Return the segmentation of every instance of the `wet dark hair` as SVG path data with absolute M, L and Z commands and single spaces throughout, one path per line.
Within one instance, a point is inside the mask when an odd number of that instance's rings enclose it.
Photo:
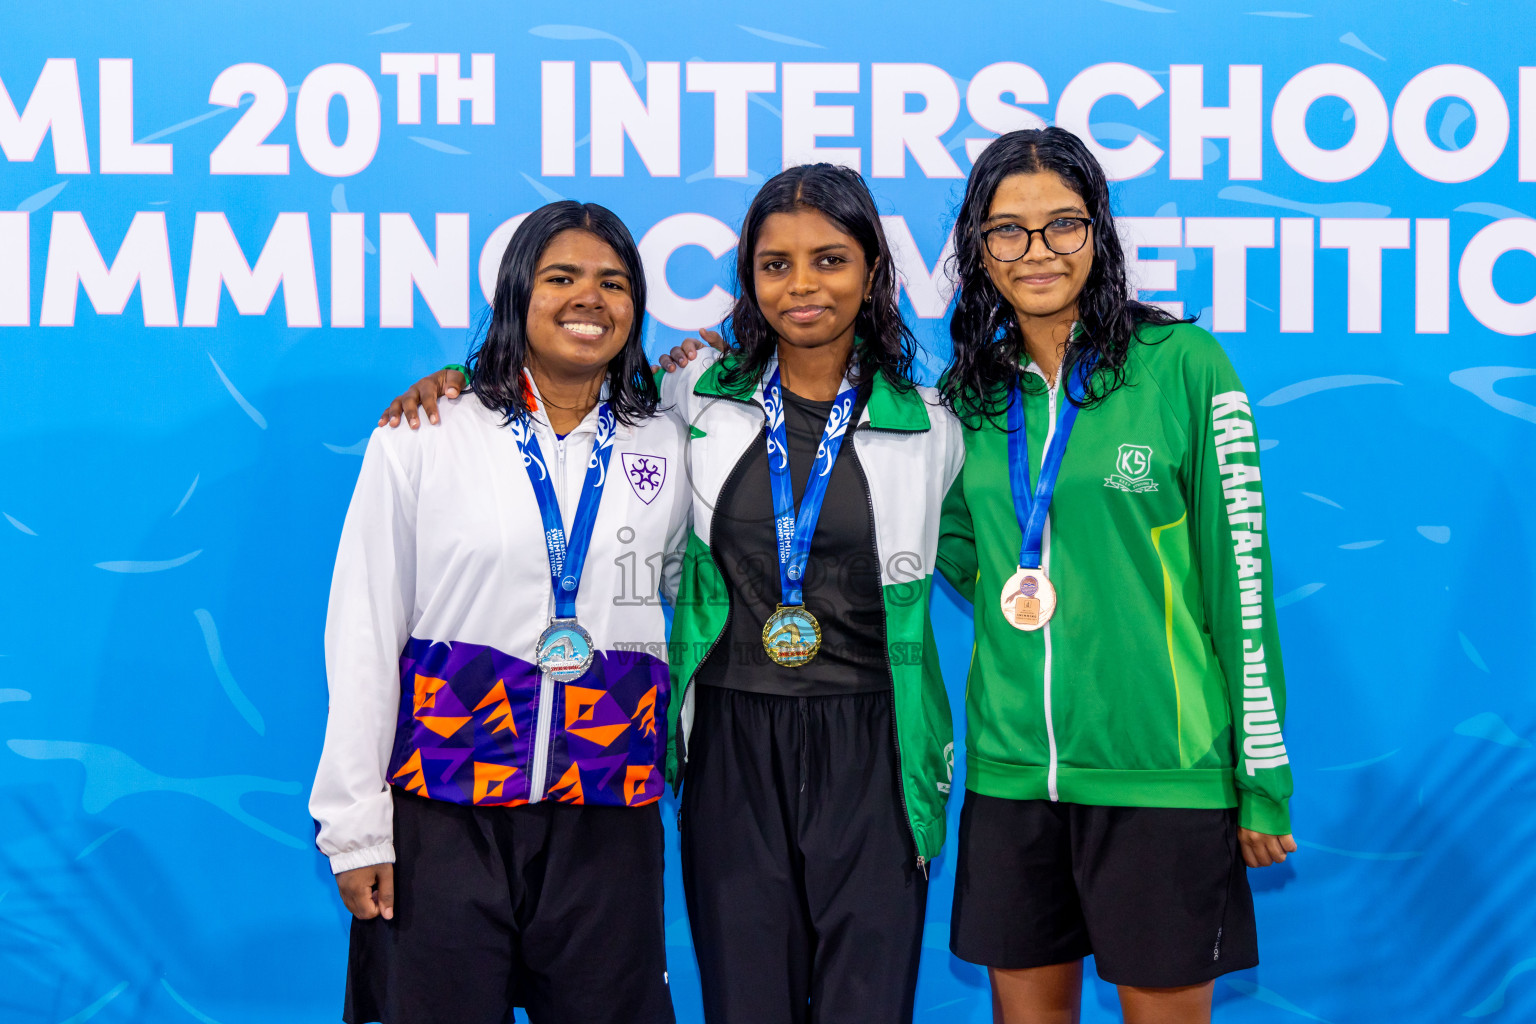
M 504 413 L 510 421 L 526 415 L 528 407 L 524 370 L 529 354 L 526 321 L 539 259 L 553 238 L 566 229 L 590 232 L 613 249 L 627 271 L 635 316 L 623 349 L 607 364 L 606 398 L 618 420 L 631 424 L 653 415 L 661 397 L 643 349 L 642 334 L 646 303 L 646 287 L 642 261 L 629 231 L 616 215 L 601 205 L 564 200 L 540 207 L 528 215 L 514 233 L 501 260 L 489 316 L 480 345 L 468 358 L 473 390 L 485 407 Z
M 772 214 L 811 210 L 821 213 L 857 241 L 872 272 L 871 299 L 858 312 L 854 330 L 860 342 L 855 367 L 850 367 L 850 381 L 858 385 L 880 371 L 897 389 L 911 389 L 915 339 L 899 313 L 896 269 L 874 201 L 861 175 L 851 169 L 826 162 L 790 167 L 766 181 L 753 199 L 744 220 L 736 253 L 737 294 L 725 325 L 736 357 L 727 361 L 722 375 L 727 388 L 743 388 L 756 383 L 776 351 L 778 338 L 761 311 L 755 291 L 754 252 L 764 223 Z
M 983 230 L 997 189 L 1008 176 L 1051 171 L 1082 198 L 1092 219 L 1093 263 L 1076 303 L 1082 332 L 1069 343 L 1061 370 L 1063 380 L 1085 359 L 1092 358 L 1096 369 L 1081 405 L 1092 406 L 1126 383 L 1125 364 L 1137 324 L 1169 325 L 1184 322 L 1159 307 L 1138 301 L 1128 289 L 1124 255 L 1115 225 L 1106 178 L 1100 164 L 1077 136 L 1059 127 L 1012 131 L 991 142 L 973 166 L 957 218 L 953 264 L 958 289 L 950 324 L 954 360 L 940 385 L 946 403 L 969 423 L 1003 415 L 1020 378 L 1024 341 L 1010 305 L 992 283 L 985 268 Z

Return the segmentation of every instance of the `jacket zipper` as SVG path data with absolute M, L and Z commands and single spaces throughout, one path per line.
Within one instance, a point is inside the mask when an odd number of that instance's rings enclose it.
M 1047 781 L 1049 801 L 1059 803 L 1058 780 L 1058 749 L 1054 730 L 1052 700 L 1052 642 L 1050 621 L 1046 621 L 1043 630 L 1044 654 L 1043 685 L 1044 713 L 1047 732 L 1049 757 Z M 1056 427 L 1057 401 L 1061 372 L 1059 369 L 1056 382 L 1048 382 L 1048 428 L 1042 450 L 1042 466 L 1044 459 L 1044 453 L 1049 450 Z M 1042 564 L 1041 571 L 1049 577 L 1050 535 L 1050 520 L 1048 514 L 1043 527 Z
M 552 730 L 554 682 L 549 673 L 541 673 L 539 696 L 539 706 L 531 772 L 529 802 L 535 803 L 544 800 L 552 745 Z M 557 437 L 555 445 L 559 470 L 559 486 L 562 493 L 567 488 L 566 453 L 566 439 Z M 551 591 L 548 608 L 550 617 L 554 614 L 554 597 Z
M 883 577 L 872 493 L 861 459 L 855 458 L 855 464 L 865 489 L 870 519 L 872 544 L 877 581 L 877 591 L 880 601 L 880 639 L 887 676 L 890 684 L 892 741 L 896 762 L 897 788 L 903 814 L 916 856 L 916 866 L 928 880 L 928 867 L 919 847 L 906 796 L 901 764 L 901 753 L 897 717 L 897 696 L 895 679 L 890 657 L 887 622 L 883 591 Z M 851 428 L 854 432 L 855 452 L 857 447 L 858 426 Z

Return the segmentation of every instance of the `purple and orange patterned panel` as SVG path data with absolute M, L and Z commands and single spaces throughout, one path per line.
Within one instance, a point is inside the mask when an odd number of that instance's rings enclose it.
M 487 646 L 412 638 L 401 657 L 401 699 L 394 748 L 387 775 L 391 784 L 429 798 L 483 806 L 515 806 L 529 801 L 530 759 L 536 746 L 540 676 L 534 664 Z M 600 650 L 589 673 L 573 683 L 553 686 L 547 797 L 569 803 L 638 806 L 659 800 L 665 784 L 659 767 L 666 750 L 666 719 L 657 709 L 667 707 L 668 681 L 665 663 L 650 654 Z

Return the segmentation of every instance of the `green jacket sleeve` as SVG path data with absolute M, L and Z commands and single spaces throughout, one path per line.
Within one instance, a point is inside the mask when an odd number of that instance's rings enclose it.
M 973 521 L 964 493 L 964 471 L 955 476 L 942 505 L 940 532 L 937 551 L 938 568 L 942 576 L 968 601 L 973 603 L 978 570 L 978 560 Z
M 1242 827 L 1274 835 L 1290 834 L 1289 800 L 1293 782 L 1284 740 L 1285 684 L 1273 598 L 1273 568 L 1267 540 L 1267 514 L 1262 487 L 1256 428 L 1248 399 L 1229 360 L 1213 337 L 1189 327 L 1192 342 L 1187 356 L 1185 380 L 1191 407 L 1189 464 L 1186 468 L 1191 530 L 1213 646 L 1227 683 L 1235 747 L 1235 775 Z

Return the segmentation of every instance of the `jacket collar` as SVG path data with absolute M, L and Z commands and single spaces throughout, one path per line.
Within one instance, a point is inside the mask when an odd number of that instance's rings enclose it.
M 730 382 L 725 379 L 726 370 L 737 363 L 736 354 L 729 352 L 722 357 L 717 358 L 704 370 L 694 388 L 694 393 L 706 397 L 722 398 L 745 402 L 755 402 L 762 405 L 766 381 L 777 366 L 777 356 L 772 357 L 757 382 L 744 381 Z
M 930 429 L 931 421 L 922 395 L 914 388 L 903 390 L 895 388 L 882 373 L 875 373 L 871 390 L 858 425 L 872 429 L 905 432 L 921 432 Z M 723 378 L 729 364 L 735 365 L 735 353 L 729 353 L 716 360 L 704 371 L 693 391 L 698 395 L 762 404 L 765 383 L 777 365 L 777 357 L 773 357 L 756 383 L 746 382 L 732 384 Z
M 542 396 L 531 373 L 525 367 L 523 371 L 532 420 L 554 433 L 545 411 Z M 566 436 L 581 434 L 596 434 L 598 407 L 594 406 L 584 417 Z M 615 430 L 616 439 L 631 440 L 634 433 L 633 426 L 616 419 Z M 607 398 L 607 388 L 606 383 L 603 397 Z

